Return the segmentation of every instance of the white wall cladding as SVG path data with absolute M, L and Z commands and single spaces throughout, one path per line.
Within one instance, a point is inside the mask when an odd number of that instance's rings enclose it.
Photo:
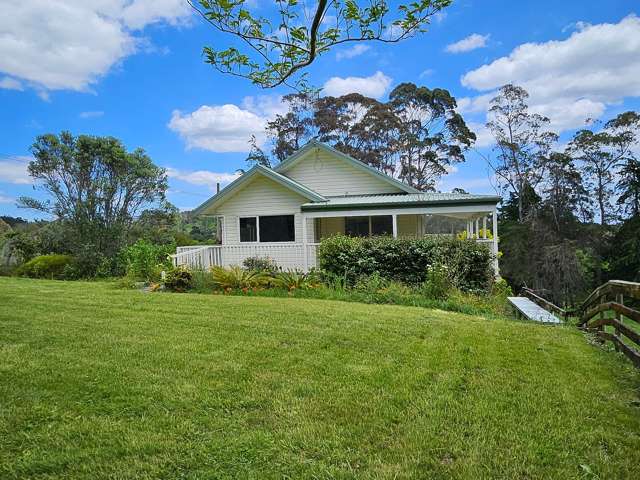
M 403 192 L 400 188 L 388 183 L 374 174 L 360 169 L 333 155 L 323 150 L 312 149 L 292 167 L 283 174 L 313 190 L 321 195 L 328 196 L 355 195 L 387 193 L 394 193 Z

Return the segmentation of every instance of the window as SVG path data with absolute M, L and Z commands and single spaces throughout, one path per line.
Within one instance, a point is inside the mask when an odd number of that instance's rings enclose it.
M 391 235 L 393 232 L 393 225 L 392 216 L 385 216 L 359 217 L 345 217 L 345 234 L 354 237 L 363 237 L 385 235 Z
M 240 227 L 240 242 L 257 242 L 257 217 L 243 217 L 239 219 Z
M 393 225 L 392 216 L 386 215 L 388 216 L 371 216 L 371 236 L 392 235 L 393 231 Z
M 294 215 L 279 215 L 277 216 L 259 216 L 259 242 L 295 242 Z
M 369 217 L 345 217 L 345 233 L 350 236 L 355 237 L 365 237 L 369 236 Z

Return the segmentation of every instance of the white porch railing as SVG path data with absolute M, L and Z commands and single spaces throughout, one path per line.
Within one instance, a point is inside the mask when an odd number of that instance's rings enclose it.
M 202 269 L 206 270 L 214 266 L 224 266 L 241 265 L 246 258 L 252 257 L 269 258 L 273 260 L 277 266 L 285 270 L 307 270 L 317 266 L 317 254 L 318 242 L 305 245 L 299 243 L 291 244 L 261 244 L 239 245 L 192 246 L 178 247 L 177 252 L 172 258 L 174 266 L 183 265 L 193 269 Z

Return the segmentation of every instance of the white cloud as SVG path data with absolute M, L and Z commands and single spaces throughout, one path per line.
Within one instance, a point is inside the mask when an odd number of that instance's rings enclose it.
M 391 84 L 392 79 L 380 71 L 368 77 L 348 77 L 344 78 L 338 77 L 331 77 L 324 85 L 322 91 L 325 95 L 334 96 L 339 96 L 351 93 L 359 93 L 363 95 L 375 98 L 379 98 L 383 96 Z
M 445 51 L 452 53 L 461 53 L 466 52 L 485 47 L 490 35 L 482 35 L 475 33 L 457 42 L 447 45 Z
M 179 134 L 186 142 L 188 148 L 199 148 L 216 152 L 245 152 L 249 150 L 249 139 L 253 134 L 261 145 L 265 138 L 264 130 L 266 122 L 266 118 L 232 104 L 218 106 L 212 106 L 204 105 L 192 113 L 184 114 L 178 110 L 174 111 L 168 127 Z
M 472 113 L 485 112 L 488 108 L 491 99 L 495 96 L 494 92 L 489 94 L 481 95 L 474 97 L 464 97 L 457 99 L 457 110 L 463 114 L 468 113 Z
M 462 85 L 483 92 L 490 92 L 471 99 L 458 101 L 462 111 L 477 106 L 476 111 L 481 110 L 481 104 L 494 95 L 497 88 L 510 82 L 524 87 L 530 94 L 529 103 L 532 111 L 546 115 L 552 120 L 552 127 L 560 132 L 582 126 L 586 118 L 599 118 L 609 105 L 621 103 L 626 97 L 640 97 L 640 18 L 631 14 L 616 24 L 592 24 L 578 23 L 574 32 L 565 40 L 523 44 L 517 47 L 508 55 L 467 73 L 461 79 Z
M 476 140 L 474 144 L 475 148 L 481 148 L 489 146 L 494 143 L 494 138 L 491 132 L 489 131 L 484 123 L 482 123 L 467 121 L 467 126 L 474 132 L 476 136 Z
M 27 168 L 29 162 L 33 158 L 26 156 L 16 156 L 3 159 L 0 159 L 0 182 L 25 185 L 31 184 L 34 182 L 28 173 Z
M 39 94 L 46 96 L 48 90 L 63 90 L 86 91 L 125 57 L 134 53 L 145 41 L 135 34 L 151 23 L 163 22 L 175 24 L 185 19 L 190 13 L 188 5 L 181 0 L 37 0 L 4 0 L 0 5 L 0 71 L 5 73 L 34 87 Z
M 267 117 L 269 119 L 273 118 L 277 115 L 282 115 L 288 113 L 288 107 L 282 100 L 282 95 L 259 95 L 257 96 L 248 96 L 243 99 L 241 103 L 242 108 L 251 112 L 259 116 Z
M 356 44 L 350 48 L 339 50 L 336 54 L 336 60 L 339 61 L 345 59 L 350 59 L 358 56 L 363 54 L 368 51 L 371 47 L 365 44 Z
M 25 89 L 24 88 L 21 82 L 13 78 L 9 77 L 5 77 L 1 79 L 0 80 L 0 89 L 6 89 L 17 90 L 21 91 Z
M 217 173 L 205 170 L 191 171 L 187 171 L 176 169 L 168 166 L 166 169 L 168 176 L 194 185 L 207 186 L 214 191 L 217 183 L 226 184 L 231 182 L 237 178 L 239 174 L 225 173 Z
M 204 105 L 193 112 L 184 114 L 178 110 L 174 111 L 168 127 L 179 134 L 186 142 L 188 148 L 198 148 L 218 152 L 248 152 L 250 147 L 249 142 L 252 135 L 256 136 L 257 145 L 262 146 L 266 138 L 264 129 L 268 121 L 274 119 L 276 115 L 284 114 L 289 110 L 280 95 L 260 95 L 245 97 L 239 106 L 233 104 L 219 105 Z
M 0 192 L 0 203 L 13 203 L 17 200 L 14 198 L 10 197 L 3 194 L 3 192 Z
M 84 111 L 86 112 L 81 112 L 79 115 L 80 118 L 85 119 L 95 118 L 100 117 L 104 115 L 104 111 Z
M 433 75 L 434 71 L 433 69 L 426 69 L 419 74 L 419 78 L 425 78 L 430 76 Z

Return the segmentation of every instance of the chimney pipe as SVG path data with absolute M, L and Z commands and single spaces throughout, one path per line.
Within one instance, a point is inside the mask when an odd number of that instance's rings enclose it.
M 220 184 L 218 181 L 216 184 L 216 193 L 217 195 L 220 191 Z

